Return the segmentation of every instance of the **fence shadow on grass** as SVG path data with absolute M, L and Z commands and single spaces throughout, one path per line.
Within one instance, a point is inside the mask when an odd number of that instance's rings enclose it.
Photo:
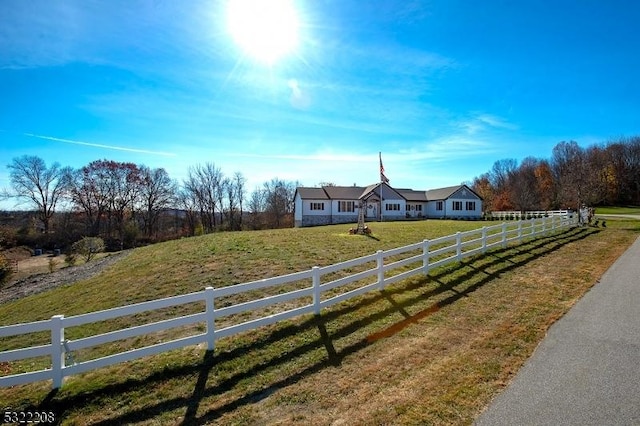
M 274 393 L 328 367 L 340 365 L 344 358 L 357 352 L 381 338 L 391 336 L 413 323 L 470 294 L 503 273 L 512 270 L 559 249 L 567 244 L 586 238 L 600 231 L 592 228 L 575 228 L 552 236 L 535 239 L 519 245 L 490 251 L 486 255 L 463 261 L 456 269 L 442 268 L 432 272 L 426 277 L 391 286 L 380 292 L 372 292 L 347 304 L 339 305 L 318 316 L 309 317 L 297 324 L 289 323 L 279 326 L 249 342 L 239 344 L 229 349 L 206 353 L 199 364 L 165 368 L 144 378 L 126 379 L 119 383 L 71 396 L 52 393 L 35 409 L 54 410 L 62 420 L 69 410 L 91 404 L 98 404 L 115 394 L 136 394 L 172 380 L 186 381 L 192 376 L 197 377 L 192 393 L 188 395 L 164 399 L 153 404 L 108 419 L 99 424 L 130 423 L 149 420 L 168 412 L 184 410 L 183 424 L 206 424 L 242 406 L 260 401 Z M 274 374 L 275 379 L 266 385 L 253 390 L 242 388 L 249 379 L 265 374 L 291 361 L 313 353 L 322 353 L 317 359 L 312 359 L 295 372 L 287 375 Z M 335 342 L 393 314 L 401 314 L 405 319 L 337 349 Z M 252 360 L 252 353 L 266 353 L 271 346 L 305 333 L 313 337 L 285 349 L 280 348 L 259 362 Z M 203 401 L 235 390 L 237 395 L 225 395 L 226 402 L 198 416 L 198 412 Z M 225 378 L 217 378 L 216 370 L 227 363 L 237 362 L 240 357 L 248 361 Z M 427 300 L 447 292 L 454 293 L 430 305 L 413 315 L 408 314 L 408 308 L 422 306 Z M 352 315 L 354 318 L 330 333 L 326 325 Z M 424 291 L 418 291 L 432 281 L 438 284 Z M 370 310 L 364 315 L 355 315 L 359 310 Z M 457 289 L 473 279 L 473 284 Z M 473 265 L 482 259 L 481 266 Z M 405 296 L 401 302 L 395 300 Z M 405 297 L 414 292 L 418 294 Z
M 496 250 L 486 254 L 484 258 L 491 260 L 482 264 L 481 268 L 474 266 L 476 259 L 464 260 L 457 266 L 458 270 L 466 270 L 451 280 L 444 280 L 455 273 L 448 271 L 429 277 L 440 285 L 428 296 L 432 297 L 440 293 L 451 291 L 453 294 L 412 315 L 408 314 L 405 308 L 414 305 L 418 302 L 417 297 L 399 303 L 394 300 L 391 294 L 387 294 L 386 298 L 405 319 L 367 337 L 369 342 L 392 336 L 412 324 L 432 314 L 464 297 L 468 297 L 472 293 L 500 275 L 524 265 L 544 255 L 548 254 L 573 241 L 583 239 L 592 234 L 599 232 L 595 230 L 578 229 L 574 232 L 568 231 L 561 239 L 550 237 L 541 238 L 519 246 Z M 507 257 L 500 257 L 506 252 L 515 250 L 521 259 L 514 261 Z M 460 290 L 456 289 L 476 277 L 476 282 Z M 497 268 L 496 272 L 488 272 L 487 269 Z M 481 274 L 485 274 L 481 278 L 477 276 Z

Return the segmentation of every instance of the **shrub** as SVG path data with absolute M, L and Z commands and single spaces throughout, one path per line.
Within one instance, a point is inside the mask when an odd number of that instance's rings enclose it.
M 77 260 L 77 254 L 72 251 L 69 251 L 65 256 L 65 257 L 64 261 L 67 266 L 74 266 Z
M 97 253 L 104 251 L 105 247 L 104 241 L 100 238 L 94 237 L 85 237 L 80 240 L 75 242 L 72 246 L 72 252 L 76 253 L 84 257 L 87 262 L 91 260 Z
M 11 248 L 17 246 L 17 239 L 15 230 L 8 227 L 0 227 L 0 248 L 4 247 L 5 248 Z
M 6 281 L 10 277 L 13 272 L 12 266 L 11 265 L 7 258 L 1 253 L 0 254 L 0 284 Z
M 138 237 L 139 231 L 137 225 L 131 222 L 126 224 L 123 231 L 121 249 L 135 247 L 136 241 Z
M 49 273 L 53 273 L 55 270 L 58 263 L 55 258 L 49 258 L 48 265 Z

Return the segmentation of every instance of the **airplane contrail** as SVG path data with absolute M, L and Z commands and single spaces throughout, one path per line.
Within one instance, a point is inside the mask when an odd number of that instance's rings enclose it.
M 85 142 L 72 140 L 53 137 L 49 136 L 39 135 L 28 133 L 22 133 L 25 135 L 31 137 L 54 141 L 71 144 L 101 148 L 113 150 L 141 153 L 155 155 L 171 157 L 175 156 L 177 154 L 168 152 L 146 150 L 140 149 L 116 146 Z

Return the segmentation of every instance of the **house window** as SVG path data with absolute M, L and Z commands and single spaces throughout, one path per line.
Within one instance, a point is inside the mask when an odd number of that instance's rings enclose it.
M 454 211 L 462 211 L 462 201 L 453 201 L 452 203 L 452 207 Z
M 389 203 L 385 205 L 385 209 L 388 211 L 399 211 L 400 209 L 400 204 L 398 203 Z
M 338 204 L 338 211 L 341 212 L 354 212 L 354 201 L 339 201 Z
M 467 201 L 466 204 L 466 210 L 469 211 L 475 211 L 475 201 Z
M 322 202 L 311 202 L 310 205 L 312 211 L 315 210 L 324 210 L 324 203 Z
M 422 205 L 420 204 L 416 205 L 415 206 L 415 210 L 418 211 L 422 211 Z
M 443 209 L 443 201 L 437 201 L 436 204 L 436 210 L 438 211 L 442 211 Z

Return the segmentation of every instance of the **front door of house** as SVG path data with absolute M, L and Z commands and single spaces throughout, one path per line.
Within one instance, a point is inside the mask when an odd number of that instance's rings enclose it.
M 379 220 L 380 218 L 380 205 L 379 201 L 377 201 L 371 200 L 367 202 L 366 207 L 366 212 L 365 217 L 370 220 Z

